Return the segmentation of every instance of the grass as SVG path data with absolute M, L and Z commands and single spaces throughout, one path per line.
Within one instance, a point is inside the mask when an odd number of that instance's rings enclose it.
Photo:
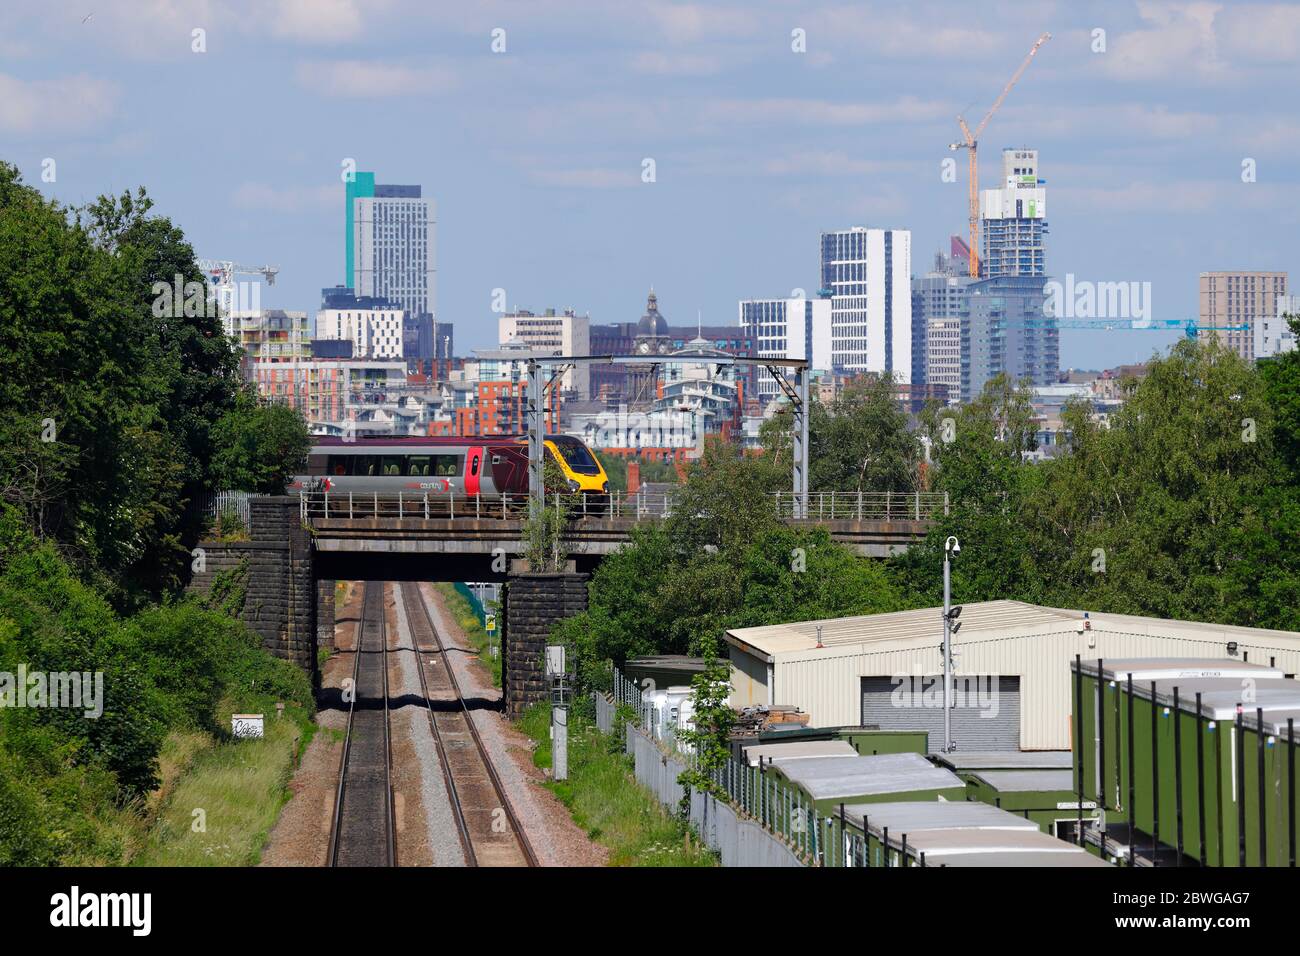
M 465 636 L 476 652 L 479 659 L 492 676 L 494 686 L 500 687 L 502 680 L 502 662 L 501 655 L 492 653 L 493 646 L 499 650 L 498 632 L 492 635 L 485 631 L 470 603 L 450 583 L 438 583 L 434 586 L 442 596 L 447 609 L 459 625 Z
M 289 795 L 287 785 L 298 758 L 308 746 L 315 726 L 301 707 L 289 704 L 283 718 L 276 719 L 273 703 L 265 709 L 265 737 L 259 740 L 215 739 L 205 734 L 172 735 L 163 751 L 164 785 L 157 799 L 156 819 L 141 852 L 131 861 L 138 866 L 240 866 L 257 864 L 269 833 Z
M 718 857 L 698 840 L 684 822 L 669 814 L 653 794 L 634 780 L 632 760 L 624 753 L 616 737 L 602 735 L 591 721 L 571 713 L 569 727 L 568 780 L 546 784 L 568 808 L 575 821 L 590 837 L 610 850 L 610 866 L 718 866 Z M 543 703 L 530 709 L 518 726 L 537 743 L 533 760 L 538 767 L 551 768 L 550 707 Z

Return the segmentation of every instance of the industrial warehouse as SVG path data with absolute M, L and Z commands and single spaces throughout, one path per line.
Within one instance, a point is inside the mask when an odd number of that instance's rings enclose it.
M 1066 610 L 999 600 L 950 609 L 955 667 L 950 723 L 945 729 L 940 658 L 941 611 L 937 609 L 729 630 L 732 760 L 715 774 L 716 793 L 690 795 L 691 820 L 719 850 L 724 865 L 1087 867 L 1296 866 L 1295 722 L 1300 719 L 1300 637 L 1298 633 Z M 677 776 L 694 758 L 677 740 L 676 727 L 693 725 L 691 688 L 648 689 L 617 674 L 610 706 L 631 705 L 640 715 L 627 734 L 638 777 L 671 806 L 686 797 Z M 635 663 L 668 675 L 666 658 Z M 704 662 L 675 661 L 683 675 Z M 603 709 L 602 726 L 612 726 L 614 709 Z
M 1132 658 L 1209 658 L 1272 666 L 1290 675 L 1300 671 L 1300 633 L 1041 607 L 1011 600 L 965 604 L 952 639 L 955 665 L 952 734 L 957 751 L 1067 750 L 1071 748 L 1071 667 L 1077 654 L 1086 660 Z M 939 750 L 943 727 L 941 642 L 943 610 L 929 609 L 739 629 L 726 632 L 732 670 L 732 706 L 788 706 L 804 712 L 810 727 L 875 726 L 886 730 L 929 730 L 933 749 Z

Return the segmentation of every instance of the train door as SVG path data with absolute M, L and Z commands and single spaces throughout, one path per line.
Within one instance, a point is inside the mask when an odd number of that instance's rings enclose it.
M 483 447 L 470 447 L 467 452 L 467 462 L 464 477 L 465 491 L 467 495 L 480 495 L 484 452 Z

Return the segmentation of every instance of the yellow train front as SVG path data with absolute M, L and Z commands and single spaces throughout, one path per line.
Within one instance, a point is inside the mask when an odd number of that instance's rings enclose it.
M 589 505 L 600 506 L 608 503 L 609 483 L 608 476 L 600 462 L 586 445 L 578 439 L 568 435 L 556 435 L 545 438 L 545 445 L 550 457 L 559 465 L 570 493 L 582 495 Z

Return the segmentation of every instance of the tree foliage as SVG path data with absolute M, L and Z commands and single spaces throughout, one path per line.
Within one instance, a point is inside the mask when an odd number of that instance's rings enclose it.
M 175 224 L 153 214 L 145 191 L 101 198 L 80 209 L 66 209 L 23 184 L 13 167 L 0 162 L 0 499 L 17 507 L 36 536 L 51 541 L 121 607 L 134 606 L 177 590 L 186 572 L 189 551 L 201 532 L 201 514 L 189 504 L 228 480 L 251 490 L 282 490 L 275 485 L 292 467 L 306 429 L 294 413 L 250 402 L 240 384 L 236 347 L 224 334 L 215 308 L 187 309 L 158 291 L 203 280 L 190 245 Z

